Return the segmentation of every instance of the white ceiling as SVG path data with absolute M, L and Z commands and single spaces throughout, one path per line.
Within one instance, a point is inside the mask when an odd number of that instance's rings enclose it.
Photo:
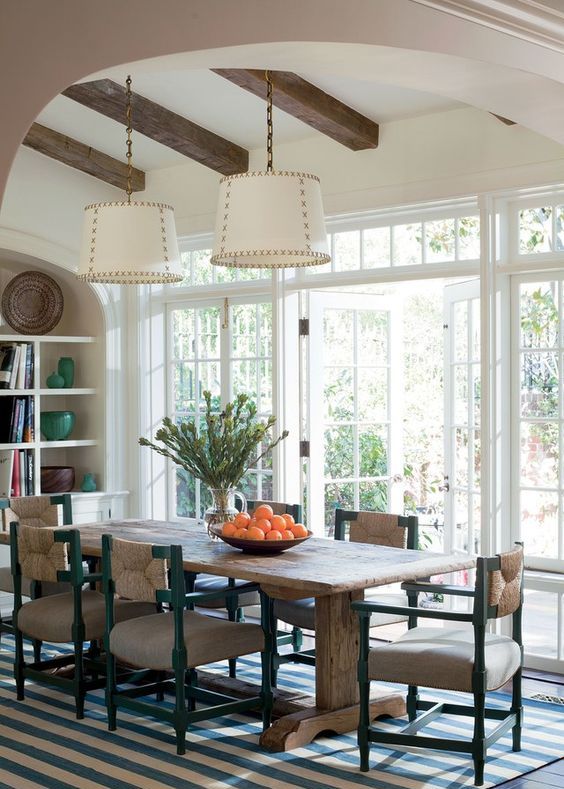
M 131 70 L 133 91 L 248 149 L 259 148 L 264 145 L 266 125 L 264 101 L 207 69 L 153 70 L 141 71 L 137 63 Z M 401 86 L 375 82 L 373 77 L 368 79 L 339 75 L 308 74 L 302 71 L 301 76 L 373 120 L 382 123 L 453 109 L 464 105 L 449 98 Z M 38 122 L 117 158 L 124 159 L 125 147 L 125 130 L 120 124 L 65 97 L 57 96 L 37 117 Z M 182 155 L 139 134 L 134 134 L 133 159 L 134 165 L 146 171 L 178 165 L 187 161 Z M 275 143 L 291 142 L 320 134 L 306 124 L 275 108 L 274 113 Z M 127 77 L 128 67 L 124 65 L 122 81 Z M 118 80 L 115 67 L 109 77 Z

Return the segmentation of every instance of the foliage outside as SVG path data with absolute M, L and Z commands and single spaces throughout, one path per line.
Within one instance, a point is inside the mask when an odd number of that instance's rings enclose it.
M 269 432 L 276 422 L 276 417 L 271 415 L 263 422 L 256 418 L 257 410 L 255 405 L 246 394 L 239 394 L 234 401 L 227 404 L 223 412 L 218 413 L 214 410 L 211 393 L 207 391 L 203 392 L 206 408 L 200 419 L 191 418 L 176 424 L 166 416 L 154 438 L 164 446 L 158 445 L 143 437 L 139 438 L 139 443 L 170 459 L 189 473 L 212 488 L 225 489 L 236 486 L 248 470 L 256 466 L 258 461 L 289 434 L 285 431 L 275 440 L 270 439 Z M 260 443 L 262 451 L 257 454 L 257 447 Z

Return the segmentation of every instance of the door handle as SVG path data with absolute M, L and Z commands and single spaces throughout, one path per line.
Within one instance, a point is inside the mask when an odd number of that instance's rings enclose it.
M 443 478 L 443 484 L 438 486 L 438 490 L 441 492 L 449 492 L 450 488 L 449 481 L 449 477 L 450 476 L 446 475 Z

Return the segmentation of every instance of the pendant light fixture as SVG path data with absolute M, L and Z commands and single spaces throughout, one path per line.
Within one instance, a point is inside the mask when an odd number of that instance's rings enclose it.
M 126 79 L 127 186 L 126 191 L 127 199 L 119 202 L 104 202 L 86 206 L 82 240 L 77 277 L 85 281 L 98 283 L 141 284 L 175 283 L 183 279 L 172 207 L 163 203 L 131 200 L 132 152 L 131 127 L 131 76 Z
M 330 261 L 319 180 L 314 174 L 290 171 L 277 171 L 273 169 L 272 78 L 266 70 L 267 98 L 267 171 L 250 172 L 227 176 L 221 179 L 214 242 L 211 259 L 212 264 L 231 267 L 272 269 L 321 265 Z

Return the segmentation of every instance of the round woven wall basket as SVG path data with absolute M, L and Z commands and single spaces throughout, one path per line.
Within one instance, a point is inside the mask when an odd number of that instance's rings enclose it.
M 32 271 L 19 274 L 10 281 L 3 292 L 1 306 L 3 316 L 10 327 L 21 334 L 38 335 L 45 334 L 53 329 L 59 322 L 62 316 L 64 301 L 61 289 L 55 280 L 40 271 Z

